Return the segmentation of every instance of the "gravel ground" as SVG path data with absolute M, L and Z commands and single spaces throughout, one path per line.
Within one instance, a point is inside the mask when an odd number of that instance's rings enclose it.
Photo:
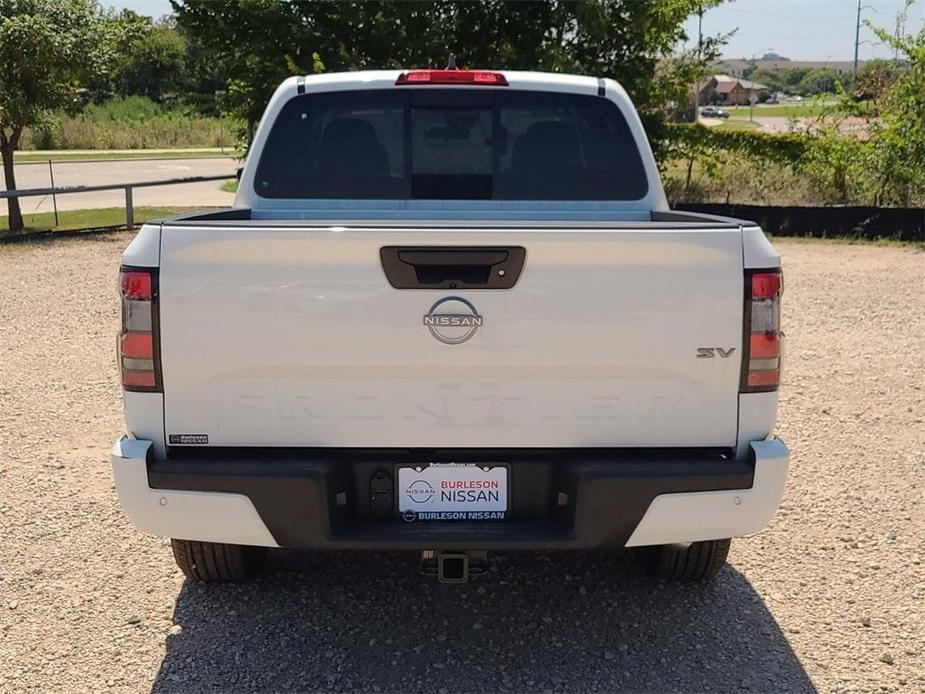
M 793 449 L 792 473 L 783 508 L 767 532 L 734 543 L 730 565 L 712 584 L 683 587 L 661 585 L 641 576 L 623 554 L 497 555 L 488 576 L 460 589 L 417 576 L 415 555 L 272 553 L 268 576 L 254 585 L 210 588 L 184 582 L 165 541 L 135 532 L 118 509 L 108 466 L 108 449 L 121 430 L 119 393 L 113 359 L 117 314 L 114 271 L 129 236 L 124 234 L 0 248 L 0 532 L 0 691 L 362 690 L 367 691 L 784 691 L 925 691 L 925 511 L 923 507 L 925 254 L 919 249 L 780 242 L 787 275 L 785 310 L 789 357 L 779 431 Z

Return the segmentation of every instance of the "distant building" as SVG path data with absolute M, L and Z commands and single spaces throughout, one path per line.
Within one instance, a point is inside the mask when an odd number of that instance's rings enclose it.
M 751 81 L 726 75 L 715 75 L 701 87 L 698 104 L 703 105 L 715 103 L 726 105 L 746 105 L 750 103 L 750 97 L 768 89 L 766 85 Z
M 742 75 L 748 68 L 761 68 L 772 71 L 781 70 L 787 70 L 796 68 L 832 70 L 839 74 L 849 74 L 853 72 L 853 61 L 813 61 L 793 60 L 773 54 L 767 54 L 761 58 L 756 60 L 738 59 L 722 59 L 715 62 L 714 67 L 722 70 L 731 75 Z

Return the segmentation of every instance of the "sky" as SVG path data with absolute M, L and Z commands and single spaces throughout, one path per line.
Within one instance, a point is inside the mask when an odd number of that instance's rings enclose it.
M 736 58 L 758 56 L 771 51 L 795 60 L 853 60 L 857 0 L 734 0 L 706 12 L 703 19 L 704 34 L 721 34 L 737 30 L 724 49 L 724 56 Z M 892 31 L 895 27 L 896 15 L 904 7 L 904 0 L 861 0 L 868 8 L 863 10 L 862 17 Z M 169 0 L 102 0 L 104 5 L 119 8 L 128 8 L 155 17 L 171 13 Z M 859 58 L 891 57 L 891 50 L 884 46 L 872 45 L 876 40 L 870 30 L 862 26 Z M 908 16 L 907 30 L 912 33 L 921 29 L 925 20 L 925 0 L 915 0 Z M 697 22 L 695 17 L 685 24 L 692 41 L 696 41 Z
M 737 30 L 722 51 L 727 58 L 750 58 L 770 51 L 795 60 L 853 60 L 858 0 L 734 0 L 706 12 L 703 19 L 703 34 L 722 34 Z M 868 7 L 862 11 L 862 18 L 891 31 L 895 30 L 897 14 L 906 6 L 904 0 L 861 0 Z M 882 57 L 892 57 L 892 50 L 882 45 L 870 45 L 878 41 L 871 31 L 862 24 L 859 56 L 861 60 Z M 906 28 L 909 33 L 918 32 L 925 21 L 925 0 L 916 0 L 908 13 Z M 697 21 L 694 17 L 685 26 L 694 44 L 697 36 Z

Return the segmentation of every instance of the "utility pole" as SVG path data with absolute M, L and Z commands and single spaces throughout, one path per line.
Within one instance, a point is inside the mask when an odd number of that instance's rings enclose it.
M 861 14 L 862 9 L 861 0 L 858 0 L 856 23 L 856 30 L 854 52 L 854 60 L 853 64 L 854 74 L 857 74 L 858 70 L 859 47 L 860 43 L 860 36 Z
M 703 44 L 702 25 L 702 21 L 704 12 L 702 3 L 700 3 L 698 13 L 698 59 L 702 61 L 702 48 Z
M 861 5 L 862 0 L 858 0 L 855 41 L 854 60 L 854 74 L 857 74 L 859 61 L 859 46 L 863 43 L 860 39 L 861 14 L 864 9 L 871 9 L 876 13 L 877 11 L 875 7 L 871 5 Z
M 698 66 L 702 63 L 703 58 L 702 54 L 703 38 L 702 32 L 703 4 L 701 1 L 698 11 Z M 698 81 L 695 85 L 694 122 L 699 122 L 700 116 L 700 107 L 701 83 Z

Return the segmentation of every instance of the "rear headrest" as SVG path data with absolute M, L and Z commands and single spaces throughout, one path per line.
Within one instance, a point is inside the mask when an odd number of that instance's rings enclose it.
M 524 135 L 515 140 L 512 150 L 512 170 L 531 171 L 538 167 L 549 165 L 578 165 L 580 151 L 577 133 L 574 128 L 560 121 L 541 121 L 531 125 Z
M 348 144 L 351 140 L 357 144 L 378 143 L 375 129 L 369 121 L 351 118 L 334 119 L 325 127 L 322 137 L 322 146 L 330 146 L 334 144 Z
M 526 137 L 530 139 L 546 146 L 565 147 L 575 147 L 577 152 L 578 144 L 578 137 L 573 127 L 560 121 L 540 121 L 530 126 L 526 133 Z
M 386 176 L 389 170 L 388 153 L 378 140 L 375 128 L 371 123 L 361 119 L 343 118 L 333 120 L 324 128 L 319 149 L 318 162 L 318 169 L 321 176 L 338 177 Z

